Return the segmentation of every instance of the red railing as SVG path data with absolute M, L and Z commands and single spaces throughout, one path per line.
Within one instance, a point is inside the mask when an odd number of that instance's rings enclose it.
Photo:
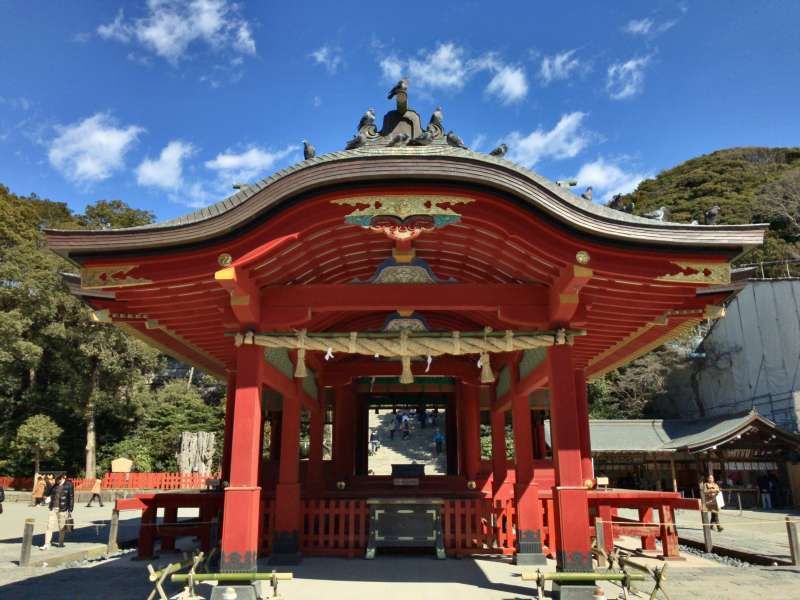
M 364 554 L 367 544 L 369 511 L 364 499 L 336 499 L 326 498 L 324 499 L 307 499 L 303 501 L 303 514 L 301 550 L 306 555 L 338 555 L 350 558 Z
M 442 526 L 445 549 L 449 555 L 462 556 L 474 554 L 513 554 L 515 545 L 514 508 L 511 500 L 502 501 L 498 500 L 493 505 L 491 500 L 482 498 L 445 500 L 442 510 Z M 301 552 L 308 555 L 357 557 L 364 553 L 367 547 L 369 510 L 364 499 L 303 499 Z M 274 500 L 262 501 L 263 523 L 261 538 L 263 551 L 268 552 L 271 541 Z
M 103 489 L 152 489 L 167 490 L 190 489 L 202 489 L 206 487 L 207 480 L 218 478 L 217 474 L 203 475 L 195 473 L 187 474 L 167 472 L 155 472 L 143 473 L 133 472 L 131 473 L 107 473 L 102 479 L 101 485 Z M 0 480 L 0 486 L 17 490 L 32 490 L 32 477 L 24 477 L 2 476 Z M 76 490 L 86 490 L 91 489 L 95 479 L 73 478 L 72 482 Z

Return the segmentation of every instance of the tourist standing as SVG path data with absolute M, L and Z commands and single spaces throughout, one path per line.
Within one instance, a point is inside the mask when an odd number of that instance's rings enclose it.
M 86 506 L 91 507 L 93 502 L 96 497 L 99 502 L 100 507 L 104 506 L 102 501 L 101 492 L 101 481 L 99 478 L 95 478 L 93 485 L 91 489 L 91 497 L 89 501 Z
M 38 475 L 34 486 L 32 492 L 32 505 L 37 506 L 43 504 L 46 484 L 45 483 L 44 476 Z
M 437 456 L 441 454 L 443 450 L 444 436 L 438 428 L 437 428 L 434 436 L 434 440 L 436 452 Z
M 380 443 L 378 437 L 377 431 L 374 429 L 370 431 L 370 436 L 369 438 L 371 450 L 371 454 L 375 454 L 379 447 Z
M 50 498 L 48 523 L 45 535 L 44 545 L 39 548 L 43 550 L 49 549 L 53 533 L 58 530 L 58 546 L 64 547 L 64 537 L 68 519 L 71 518 L 71 514 L 74 507 L 74 489 L 72 483 L 67 479 L 66 474 L 62 473 L 58 478 L 47 494 Z
M 4 489 L 2 485 L 0 485 L 0 514 L 4 513 L 3 512 L 3 503 L 5 500 L 5 494 Z
M 717 496 L 721 494 L 720 486 L 715 481 L 713 475 L 708 475 L 706 482 L 702 484 L 702 489 L 704 505 L 704 510 L 711 513 L 710 526 L 712 530 L 716 524 L 717 531 L 723 531 L 723 527 L 720 525 L 719 516 L 720 507 Z
M 764 473 L 757 479 L 762 508 L 766 510 L 770 510 L 773 508 L 770 490 L 770 483 L 768 475 Z
M 404 414 L 402 420 L 402 439 L 405 440 L 410 436 L 410 422 L 408 416 Z

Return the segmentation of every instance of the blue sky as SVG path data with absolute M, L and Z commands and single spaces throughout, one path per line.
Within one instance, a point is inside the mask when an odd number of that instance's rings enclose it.
M 0 1 L 0 7 L 0 181 L 16 192 L 65 201 L 77 212 L 94 200 L 118 198 L 167 219 L 227 196 L 233 182 L 256 180 L 301 158 L 301 139 L 308 138 L 320 153 L 342 149 L 365 109 L 374 106 L 379 117 L 392 107 L 385 94 L 401 73 L 410 77 L 410 104 L 426 120 L 437 104 L 443 107 L 445 127 L 456 131 L 473 149 L 488 151 L 503 140 L 511 146 L 508 157 L 553 179 L 578 177 L 579 189 L 593 184 L 597 201 L 633 188 L 639 180 L 702 153 L 740 145 L 800 146 L 800 2 L 639 2 L 587 3 L 481 2 L 231 2 L 227 0 L 96 2 Z

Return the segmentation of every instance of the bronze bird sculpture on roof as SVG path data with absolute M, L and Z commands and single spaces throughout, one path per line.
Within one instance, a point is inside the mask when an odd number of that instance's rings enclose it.
M 374 108 L 369 108 L 364 114 L 361 118 L 358 125 L 358 130 L 362 129 L 362 128 L 367 126 L 374 125 L 376 116 Z
M 447 133 L 446 139 L 449 145 L 457 147 L 464 149 L 468 149 L 461 138 L 456 134 L 451 131 Z
M 441 107 L 437 105 L 437 107 L 430 117 L 429 125 L 435 125 L 441 127 L 443 119 L 443 115 Z
M 308 142 L 306 139 L 302 140 L 304 147 L 304 158 L 307 160 L 311 158 L 315 157 L 316 151 L 315 147 Z
M 391 89 L 386 99 L 392 99 L 396 95 L 401 92 L 406 93 L 408 88 L 408 79 L 403 78 Z
M 492 155 L 490 156 L 503 157 L 507 153 L 508 149 L 507 145 L 504 143 L 502 143 L 488 154 Z
M 721 211 L 720 206 L 716 205 L 704 213 L 704 223 L 707 225 L 715 225 Z

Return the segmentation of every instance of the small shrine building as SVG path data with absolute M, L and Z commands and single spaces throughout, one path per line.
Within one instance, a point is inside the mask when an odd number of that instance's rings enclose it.
M 242 185 L 236 194 L 216 204 L 171 221 L 123 230 L 46 232 L 50 247 L 80 268 L 80 278 L 68 282 L 100 320 L 110 322 L 168 354 L 228 382 L 222 477 L 228 484 L 223 491 L 170 495 L 189 505 L 202 495 L 204 515 L 220 517 L 222 569 L 252 571 L 260 554 L 287 561 L 305 555 L 364 555 L 369 531 L 369 498 L 435 498 L 440 502 L 444 549 L 452 555 L 502 551 L 525 565 L 555 556 L 562 571 L 591 571 L 591 520 L 619 506 L 638 507 L 643 518 L 659 511 L 663 554 L 678 554 L 671 511 L 698 505 L 673 493 L 597 489 L 592 468 L 586 383 L 691 330 L 700 320 L 720 317 L 733 258 L 763 241 L 764 225 L 690 225 L 649 220 L 596 204 L 504 158 L 504 147 L 490 154 L 468 150 L 457 135 L 445 132 L 438 109 L 427 126 L 407 104 L 406 87 L 395 89 L 396 109 L 387 112 L 379 129 L 368 112 L 346 150 L 310 157 L 261 181 Z M 447 407 L 447 475 L 421 475 L 417 487 L 399 486 L 394 478 L 368 475 L 366 417 L 375 378 L 384 378 L 380 395 L 422 394 Z M 492 461 L 480 461 L 479 424 L 492 423 Z M 309 458 L 300 460 L 300 423 L 304 411 L 310 420 Z M 332 459 L 323 461 L 322 436 L 326 420 L 333 425 Z M 515 450 L 514 460 L 505 459 L 505 426 L 510 412 Z M 264 422 L 271 422 L 270 459 L 264 459 Z M 153 505 L 143 497 L 143 525 L 154 521 Z M 552 451 L 545 444 L 544 419 L 550 419 Z M 142 528 L 141 554 L 154 535 Z

